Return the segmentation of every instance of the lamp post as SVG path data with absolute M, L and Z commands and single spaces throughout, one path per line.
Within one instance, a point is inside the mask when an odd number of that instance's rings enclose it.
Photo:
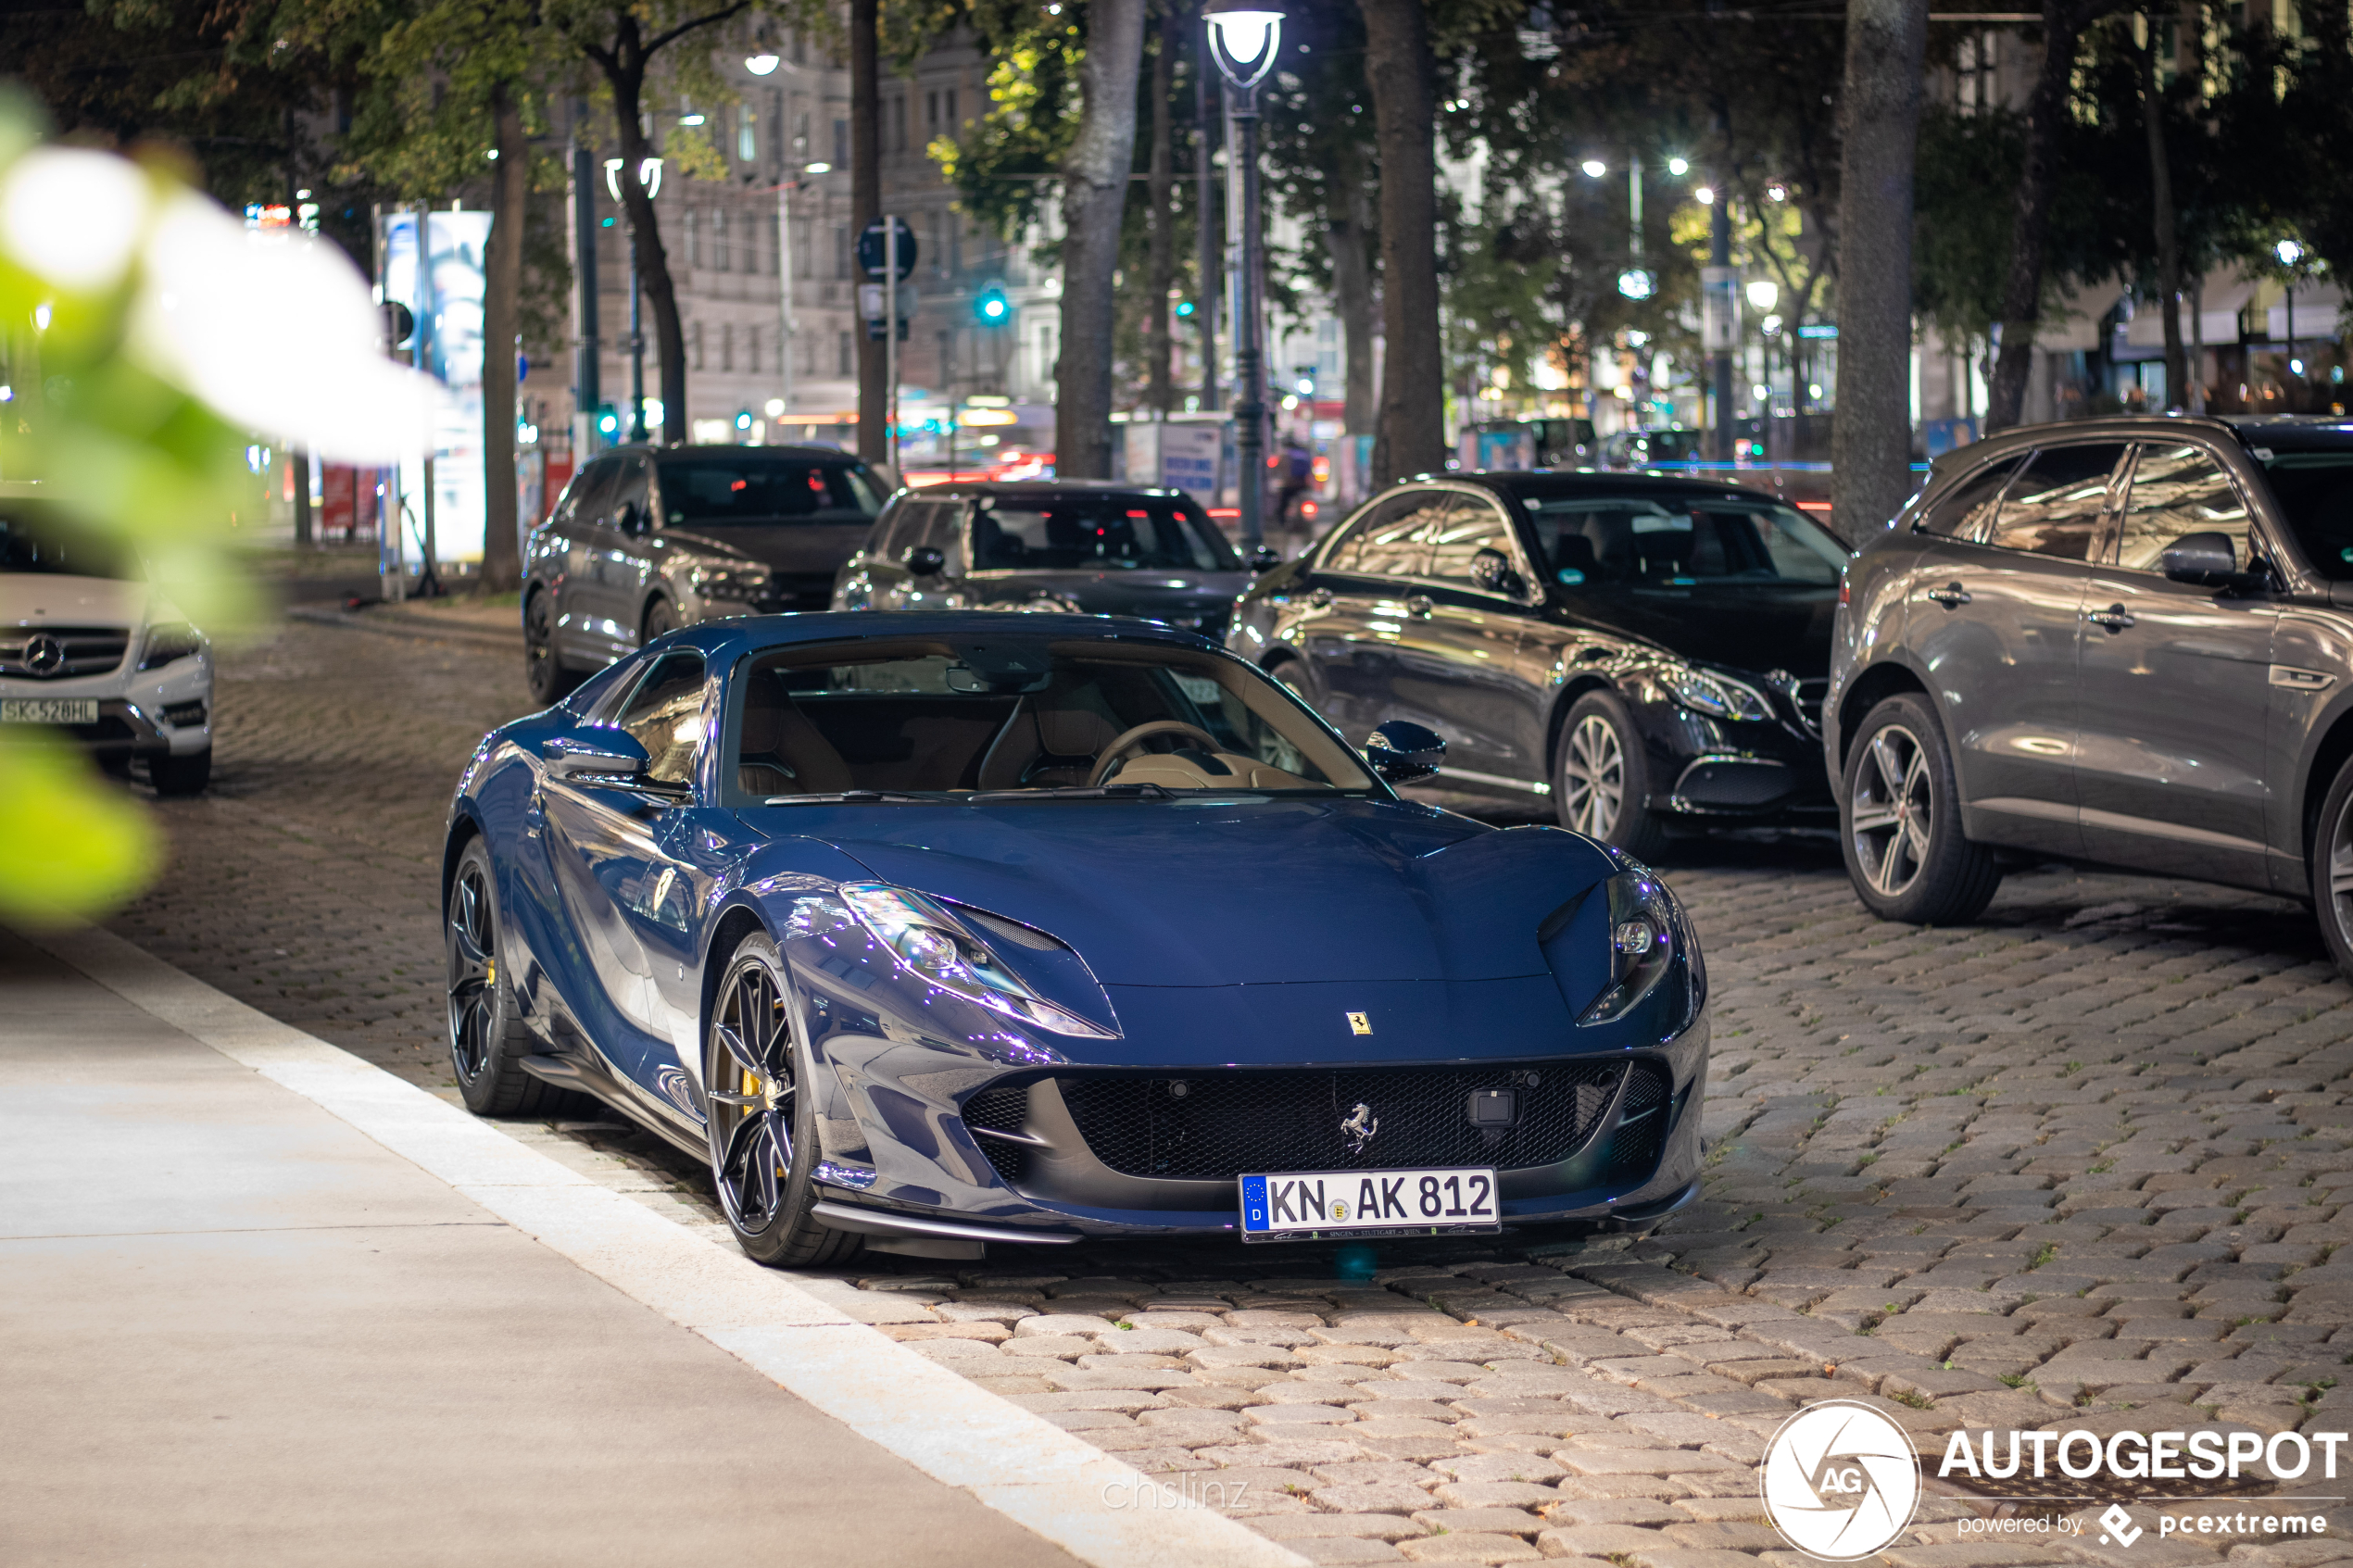
M 645 416 L 645 342 L 642 328 L 642 306 L 638 250 L 638 236 L 633 220 L 630 227 L 628 295 L 631 366 L 629 441 L 642 443 L 649 439 Z M 635 177 L 650 201 L 659 194 L 663 160 L 657 156 L 641 159 Z M 621 193 L 620 177 L 625 159 L 612 158 L 605 161 L 606 182 L 614 201 L 627 210 Z
M 1212 0 L 1205 12 L 1213 55 L 1227 86 L 1228 114 L 1237 144 L 1229 149 L 1232 170 L 1240 179 L 1240 260 L 1235 303 L 1236 366 L 1235 415 L 1241 543 L 1252 552 L 1263 545 L 1265 420 L 1262 329 L 1259 297 L 1263 244 L 1259 194 L 1257 86 L 1272 69 L 1278 53 L 1283 12 L 1252 6 L 1251 0 Z

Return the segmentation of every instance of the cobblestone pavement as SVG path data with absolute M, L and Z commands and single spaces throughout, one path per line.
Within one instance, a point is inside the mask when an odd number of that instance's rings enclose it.
M 875 1258 L 831 1287 L 887 1332 L 1322 1562 L 1605 1559 L 1636 1568 L 1799 1564 L 1760 1520 L 1755 1467 L 1767 1436 L 1803 1399 L 1853 1394 L 1894 1413 L 1936 1460 L 1951 1429 L 2212 1429 L 2270 1436 L 2353 1428 L 2353 1390 L 2334 1386 L 2352 1352 L 2353 1215 L 2352 998 L 2298 907 L 2249 894 L 2049 867 L 2012 875 L 1982 924 L 1941 933 L 1884 925 L 1863 916 L 1826 841 L 1791 836 L 1689 846 L 1662 868 L 1696 916 L 1716 987 L 1706 1196 L 1651 1239 L 1382 1248 L 1098 1246 L 962 1266 Z M 447 790 L 482 730 L 526 706 L 516 654 L 486 646 L 298 624 L 224 660 L 218 786 L 207 799 L 160 803 L 176 851 L 162 884 L 112 922 L 120 933 L 240 997 L 445 1094 L 434 867 Z M 2304 1565 L 2343 1560 L 2353 1518 L 2316 1463 L 2295 1495 L 2334 1524 L 2326 1537 L 2159 1537 L 2153 1503 L 2131 1509 L 2148 1535 L 2129 1549 L 2081 1534 L 1961 1535 L 1994 1505 L 1937 1483 L 1906 1540 L 1883 1555 L 1899 1568 L 2077 1561 Z M 647 1134 L 589 1122 L 512 1130 L 724 1242 L 698 1172 Z M 1983 1493 L 2060 1493 L 2007 1511 L 2084 1522 L 2117 1499 L 2219 1495 L 2189 1481 L 2098 1492 L 2053 1477 L 1982 1484 Z

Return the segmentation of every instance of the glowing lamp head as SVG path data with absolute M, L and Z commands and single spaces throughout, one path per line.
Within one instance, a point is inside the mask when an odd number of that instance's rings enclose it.
M 1271 71 L 1278 53 L 1283 12 L 1251 4 L 1251 0 L 1214 0 L 1205 14 L 1214 57 L 1221 73 L 1235 89 L 1246 91 L 1254 87 Z
M 746 57 L 744 63 L 747 70 L 756 76 L 765 77 L 777 69 L 781 62 L 777 55 L 763 51 Z
M 1749 282 L 1745 287 L 1745 297 L 1751 306 L 1760 311 L 1772 311 L 1777 305 L 1779 296 L 1779 284 L 1771 279 L 1759 279 Z

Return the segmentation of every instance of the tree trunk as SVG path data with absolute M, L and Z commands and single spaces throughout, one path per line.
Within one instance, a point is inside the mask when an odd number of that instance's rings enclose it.
M 1927 0 L 1849 0 L 1841 125 L 1843 164 L 1838 226 L 1840 345 L 1836 415 L 1832 433 L 1832 508 L 1842 533 L 1850 539 L 1864 538 L 1897 513 L 1912 488 L 1910 470 L 1911 249 L 1915 157 L 1927 20 Z
M 851 220 L 854 232 L 861 234 L 882 218 L 881 145 L 878 43 L 879 0 L 849 0 L 851 141 Z M 869 464 L 887 463 L 889 456 L 888 425 L 887 342 L 868 336 L 862 319 L 857 329 L 858 455 Z M 867 282 L 862 270 L 852 269 L 858 282 Z M 886 324 L 886 332 L 896 332 L 896 322 Z
M 1436 248 L 1433 69 L 1428 19 L 1420 0 L 1358 0 L 1366 29 L 1367 78 L 1375 104 L 1380 173 L 1379 219 L 1386 350 L 1371 478 L 1373 483 L 1444 468 L 1444 392 Z
M 2020 422 L 2039 314 L 2045 252 L 2056 171 L 2052 166 L 2054 147 L 2064 124 L 2081 31 L 2090 18 L 2110 7 L 2104 0 L 2042 0 L 2044 48 L 2038 78 L 2028 106 L 2024 156 L 2016 194 L 2010 257 L 2002 306 L 2001 340 L 1985 424 L 1989 433 Z
M 515 589 L 520 579 L 515 442 L 519 327 L 529 155 L 520 104 L 510 89 L 503 83 L 493 91 L 491 108 L 497 157 L 492 171 L 492 224 L 484 264 L 484 456 L 485 489 L 485 528 L 482 586 L 488 593 Z
M 1350 435 L 1376 433 L 1373 378 L 1374 300 L 1372 248 L 1376 235 L 1372 194 L 1360 159 L 1351 152 L 1334 176 L 1342 213 L 1327 223 L 1326 241 L 1332 266 L 1335 303 L 1342 329 L 1344 348 L 1343 430 Z
M 1060 350 L 1057 370 L 1056 471 L 1061 478 L 1110 478 L 1115 273 L 1133 151 L 1145 0 L 1090 0 L 1087 48 L 1080 69 L 1082 121 L 1063 166 L 1063 225 Z
M 1172 208 L 1175 183 L 1173 163 L 1174 66 L 1180 40 L 1189 35 L 1191 9 L 1180 0 L 1168 0 L 1161 6 L 1151 92 L 1152 128 L 1149 169 L 1149 296 L 1146 306 L 1148 405 L 1164 419 L 1174 409 L 1172 332 L 1168 299 L 1175 278 L 1176 218 Z
M 2162 302 L 2166 375 L 2166 405 L 2169 409 L 2185 406 L 2188 377 L 2186 355 L 2183 341 L 2180 305 L 2182 287 L 2178 226 L 2171 179 L 2170 160 L 2163 128 L 2163 101 L 2158 86 L 2155 67 L 2158 14 L 2145 13 L 2149 36 L 2139 55 L 2144 116 L 2150 163 L 2154 224 L 2158 263 L 2158 281 Z
M 687 427 L 686 364 L 683 328 L 653 200 L 635 174 L 654 153 L 643 127 L 642 95 L 648 57 L 634 18 L 623 12 L 620 28 L 621 43 L 605 72 L 613 94 L 620 157 L 624 160 L 619 182 L 642 293 L 654 319 L 656 350 L 659 360 L 659 394 L 663 412 L 659 442 L 684 443 Z

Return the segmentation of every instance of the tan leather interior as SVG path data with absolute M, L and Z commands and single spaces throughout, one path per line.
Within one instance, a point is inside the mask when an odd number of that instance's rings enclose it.
M 836 793 L 855 787 L 850 768 L 814 725 L 772 681 L 758 678 L 749 685 L 743 717 L 737 785 L 750 795 L 768 796 Z
M 1221 752 L 1205 754 L 1190 748 L 1171 753 L 1139 755 L 1114 768 L 1104 782 L 1126 784 L 1154 784 L 1171 789 L 1290 789 L 1328 788 L 1245 756 Z
M 1124 727 L 1098 709 L 1050 694 L 1023 698 L 1020 708 L 996 736 L 979 768 L 978 787 L 983 791 L 1084 785 L 1101 749 L 1121 734 Z

